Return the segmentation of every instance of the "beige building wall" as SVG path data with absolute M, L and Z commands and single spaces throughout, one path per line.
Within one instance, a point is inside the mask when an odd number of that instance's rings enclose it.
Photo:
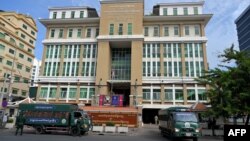
M 31 77 L 34 55 L 35 43 L 36 41 L 37 29 L 35 21 L 30 17 L 22 14 L 18 14 L 13 12 L 0 12 L 0 35 L 1 33 L 0 43 L 4 48 L 4 50 L 0 50 L 0 55 L 1 59 L 0 66 L 0 80 L 4 80 L 4 75 L 7 74 L 12 75 L 12 79 L 13 83 L 6 82 L 5 80 L 5 84 L 0 83 L 0 88 L 4 88 L 7 92 L 5 91 L 4 97 L 9 98 L 7 93 L 9 90 L 14 100 L 18 97 L 24 98 L 29 96 L 29 81 Z M 12 62 L 12 65 L 8 65 L 7 62 Z M 19 56 L 22 54 L 23 58 Z M 30 60 L 26 59 L 30 57 Z M 18 78 L 15 80 L 13 79 Z M 19 68 L 16 67 L 19 66 Z

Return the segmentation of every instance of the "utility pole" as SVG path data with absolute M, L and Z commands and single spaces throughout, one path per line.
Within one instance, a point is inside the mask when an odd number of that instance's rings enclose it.
M 13 80 L 13 76 L 11 75 L 13 75 L 13 71 L 15 63 L 16 53 L 16 41 L 14 40 L 13 44 L 14 42 L 14 56 L 12 62 L 12 66 L 10 76 L 8 77 L 9 79 L 8 90 L 7 88 L 8 92 L 7 90 L 8 96 L 8 101 L 11 102 L 12 89 L 11 85 L 13 81 L 11 80 Z M 11 39 L 11 36 L 7 33 L 5 33 L 5 35 L 10 37 Z

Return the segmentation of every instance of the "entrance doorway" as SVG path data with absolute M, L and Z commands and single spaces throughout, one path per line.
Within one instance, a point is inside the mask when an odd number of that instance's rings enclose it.
M 143 109 L 142 112 L 142 120 L 144 124 L 151 124 L 149 123 L 154 124 L 155 124 L 155 116 L 156 116 L 160 117 L 158 115 L 158 111 L 161 109 Z
M 129 97 L 130 93 L 130 89 L 124 89 L 114 88 L 113 91 L 114 95 L 123 95 L 123 105 L 124 107 L 128 107 L 129 105 L 129 99 L 130 101 Z

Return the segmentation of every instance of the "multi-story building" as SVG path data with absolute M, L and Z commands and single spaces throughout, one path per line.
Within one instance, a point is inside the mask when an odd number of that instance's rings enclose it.
M 22 99 L 28 96 L 29 92 L 29 84 L 34 56 L 34 52 L 37 33 L 37 29 L 36 24 L 33 18 L 27 15 L 15 13 L 16 12 L 7 12 L 1 11 L 0 14 L 0 81 L 1 99 L 14 101 L 17 100 Z
M 32 72 L 31 77 L 31 81 L 30 86 L 33 87 L 38 87 L 38 86 L 37 82 L 40 71 L 41 63 L 43 63 L 35 58 L 33 62 Z
M 239 47 L 241 51 L 250 51 L 250 31 L 249 33 L 250 29 L 250 4 L 236 20 L 235 22 L 237 27 L 238 39 L 239 43 Z
M 42 65 L 42 72 L 39 78 L 39 88 L 37 98 L 48 102 L 67 103 L 84 103 L 90 105 L 105 105 L 104 100 L 110 101 L 113 95 L 118 95 L 122 96 L 123 106 L 138 106 L 143 115 L 156 114 L 158 109 L 175 105 L 189 106 L 197 102 L 206 102 L 207 98 L 204 93 L 208 86 L 198 84 L 194 79 L 202 75 L 204 70 L 208 70 L 206 50 L 206 45 L 207 39 L 205 33 L 205 27 L 212 16 L 211 14 L 203 14 L 203 2 L 177 3 L 165 3 L 159 4 L 153 7 L 153 11 L 151 15 L 144 15 L 144 0 L 101 0 L 101 7 L 100 16 L 99 18 L 95 10 L 87 7 L 80 7 L 52 8 L 48 10 L 50 14 L 49 19 L 44 19 L 40 20 L 42 24 L 46 26 L 47 30 L 46 39 L 43 41 L 44 45 L 44 51 Z M 143 122 L 148 122 L 146 118 Z

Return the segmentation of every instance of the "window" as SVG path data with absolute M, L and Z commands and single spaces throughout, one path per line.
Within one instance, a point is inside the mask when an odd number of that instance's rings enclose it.
M 159 27 L 154 27 L 154 32 L 153 36 L 155 37 L 159 36 Z
M 15 51 L 13 49 L 9 49 L 9 53 L 11 54 L 15 54 Z
M 87 98 L 87 88 L 80 88 L 80 98 Z
M 123 35 L 123 24 L 119 24 L 118 36 L 119 35 Z
M 183 11 L 184 15 L 188 15 L 188 8 L 184 7 L 186 8 L 183 8 Z
M 169 101 L 173 100 L 173 93 L 172 89 L 165 89 L 165 100 L 171 100 Z
M 179 35 L 179 28 L 180 27 L 176 26 L 174 28 L 174 35 L 177 36 Z
M 133 31 L 132 24 L 132 23 L 128 23 L 128 35 L 132 35 L 132 29 Z
M 1 44 L 0 45 L 0 50 L 5 50 L 5 46 Z
M 68 36 L 70 39 L 73 35 L 73 29 L 69 29 Z
M 13 94 L 18 94 L 18 92 L 19 90 L 14 88 L 12 91 Z
M 19 82 L 20 81 L 20 77 L 19 76 L 15 76 L 14 79 L 15 82 Z
M 41 88 L 40 93 L 40 98 L 47 98 L 48 88 Z
M 62 19 L 65 19 L 66 12 L 62 12 Z
M 5 38 L 5 34 L 4 34 L 0 32 L 0 38 Z
M 175 92 L 175 99 L 178 100 L 184 100 L 183 94 L 183 90 L 181 89 L 176 89 Z
M 109 31 L 109 35 L 114 35 L 114 24 L 110 24 Z
M 187 99 L 190 100 L 194 100 L 192 101 L 196 100 L 195 91 L 195 89 L 188 89 L 187 92 Z
M 3 61 L 3 58 L 1 56 L 0 58 L 0 63 L 4 62 Z
M 80 11 L 80 18 L 83 18 L 84 16 L 84 11 Z
M 55 33 L 55 29 L 52 29 L 51 32 L 50 37 L 53 38 L 54 38 Z
M 22 58 L 24 58 L 24 55 L 20 53 L 19 52 L 19 57 Z
M 166 16 L 168 15 L 168 9 L 167 8 L 163 8 L 163 15 Z
M 33 40 L 29 40 L 29 43 L 33 45 L 34 43 L 34 41 Z
M 59 32 L 58 38 L 63 38 L 63 29 L 60 29 Z
M 198 89 L 198 99 L 203 101 L 207 100 L 206 91 L 205 89 Z
M 160 95 L 161 97 L 160 93 L 161 95 L 161 90 L 159 89 L 153 89 L 153 100 L 160 100 L 161 99 Z
M 189 35 L 189 26 L 185 26 L 185 35 Z
M 143 89 L 143 100 L 150 100 L 151 99 L 150 94 L 150 89 Z
M 144 27 L 144 36 L 149 36 L 149 27 Z
M 177 16 L 176 15 L 178 14 L 177 9 L 178 8 L 173 8 L 173 15 Z
M 11 61 L 7 60 L 6 64 L 10 66 L 14 65 L 13 64 Z
M 60 94 L 60 98 L 66 98 L 67 94 L 67 88 L 61 88 Z
M 75 11 L 71 11 L 71 18 L 74 18 L 75 16 Z
M 23 34 L 21 34 L 21 37 L 24 39 L 27 37 Z
M 26 72 L 30 73 L 30 71 L 31 69 L 27 67 L 26 68 Z
M 82 29 L 77 29 L 77 37 L 80 38 L 82 37 Z
M 35 32 L 33 31 L 30 32 L 32 33 L 30 34 L 35 35 Z
M 77 88 L 70 88 L 69 91 L 69 98 L 71 99 L 75 99 L 76 98 Z
M 57 16 L 57 12 L 53 12 L 53 19 L 56 19 Z
M 29 80 L 25 78 L 23 78 L 23 83 L 27 83 L 25 84 L 29 83 Z
M 17 68 L 20 70 L 22 70 L 22 65 L 21 64 L 17 64 Z
M 169 36 L 169 27 L 164 27 L 164 36 Z
M 198 13 L 198 7 L 194 7 L 194 15 L 197 15 Z
M 27 60 L 28 62 L 32 62 L 32 59 L 28 57 Z
M 24 47 L 25 46 L 21 43 L 19 43 L 19 47 L 23 49 Z
M 27 30 L 27 27 L 24 23 L 22 27 Z
M 200 35 L 200 28 L 197 24 L 195 27 L 195 35 Z
M 87 28 L 87 33 L 86 37 L 89 38 L 91 37 L 91 28 Z
M 31 53 L 32 53 L 32 49 L 28 48 L 28 52 Z
M 27 91 L 22 91 L 21 95 L 24 96 L 26 96 L 27 95 Z
M 99 28 L 96 28 L 96 37 L 99 36 Z

